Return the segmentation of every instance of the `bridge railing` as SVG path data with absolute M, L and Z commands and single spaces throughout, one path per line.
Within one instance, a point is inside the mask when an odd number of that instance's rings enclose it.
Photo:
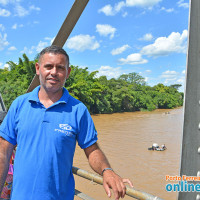
M 158 197 L 147 193 L 142 191 L 137 190 L 133 188 L 126 186 L 126 195 L 127 195 L 133 198 L 140 200 L 164 200 Z M 73 174 L 75 174 L 83 178 L 87 179 L 96 183 L 99 184 L 103 185 L 103 178 L 101 176 L 88 172 L 87 171 L 73 166 L 72 170 Z M 74 194 L 82 199 L 87 200 L 94 200 L 94 199 L 90 197 L 85 194 L 81 193 L 80 191 L 76 190 Z
M 4 105 L 3 99 L 0 93 L 0 111 L 1 111 L 5 112 L 6 110 L 5 103 Z

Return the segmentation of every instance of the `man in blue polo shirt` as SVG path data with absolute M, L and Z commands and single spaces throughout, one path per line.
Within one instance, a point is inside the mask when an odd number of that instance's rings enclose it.
M 0 127 L 0 191 L 1 193 L 8 170 L 9 160 L 14 147 L 17 143 L 17 149 L 14 168 L 14 176 L 11 200 L 74 200 L 74 180 L 72 172 L 72 168 L 73 158 L 77 140 L 79 145 L 84 150 L 91 166 L 96 172 L 103 175 L 105 191 L 110 198 L 111 194 L 109 187 L 112 188 L 116 200 L 125 195 L 125 182 L 132 184 L 128 179 L 123 179 L 116 174 L 111 168 L 109 163 L 97 144 L 97 134 L 91 117 L 85 105 L 71 96 L 63 86 L 70 73 L 71 69 L 69 66 L 69 58 L 67 54 L 63 49 L 56 46 L 50 46 L 41 51 L 38 63 L 36 63 L 36 73 L 39 75 L 40 85 L 31 92 L 18 97 L 12 104 L 6 117 Z

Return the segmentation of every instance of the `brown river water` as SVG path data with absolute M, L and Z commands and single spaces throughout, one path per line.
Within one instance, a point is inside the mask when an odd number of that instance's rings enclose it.
M 181 145 L 183 121 L 183 107 L 171 110 L 157 110 L 150 112 L 140 112 L 124 113 L 92 115 L 98 134 L 98 143 L 106 155 L 113 169 L 122 177 L 131 179 L 135 189 L 147 192 L 166 200 L 175 200 L 178 194 L 174 192 L 166 192 L 165 188 L 167 183 L 165 180 L 165 175 L 172 175 L 170 176 L 178 175 L 180 166 Z M 109 199 L 104 191 L 103 187 L 92 182 L 79 177 L 75 175 L 76 189 L 90 196 L 97 200 L 104 200 Z M 93 172 L 89 165 L 83 150 L 77 146 L 74 159 L 74 166 Z M 164 143 L 168 149 L 164 151 L 149 151 L 148 149 L 153 143 L 158 143 L 160 146 Z M 123 199 L 128 200 L 135 199 L 127 196 Z M 80 198 L 76 197 L 74 198 L 78 200 Z M 113 195 L 110 199 L 114 199 Z

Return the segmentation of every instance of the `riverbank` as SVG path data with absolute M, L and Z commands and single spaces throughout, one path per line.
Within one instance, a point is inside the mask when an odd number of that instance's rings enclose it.
M 145 113 L 158 112 L 156 111 L 161 112 L 163 112 L 163 114 L 171 114 L 171 111 L 179 109 L 183 109 L 183 106 L 180 106 L 175 108 L 169 109 L 158 109 L 158 108 L 154 110 L 150 110 L 152 111 L 146 109 L 142 109 L 138 111 L 134 111 L 126 112 L 128 111 L 124 112 L 109 113 L 94 114 L 90 114 L 93 116 L 106 115 L 118 114 L 127 113 Z

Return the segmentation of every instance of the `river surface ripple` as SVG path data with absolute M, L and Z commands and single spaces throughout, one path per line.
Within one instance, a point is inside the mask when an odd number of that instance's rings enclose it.
M 166 192 L 165 187 L 168 182 L 165 181 L 165 175 L 178 175 L 180 166 L 181 145 L 183 121 L 183 107 L 171 110 L 165 110 L 161 109 L 150 112 L 141 112 L 121 113 L 94 115 L 92 116 L 98 133 L 99 142 L 100 146 L 108 158 L 114 170 L 122 177 L 131 179 L 134 185 L 135 189 L 144 191 L 166 200 L 175 200 L 177 195 L 175 192 Z M 85 193 L 97 200 L 104 200 L 109 199 L 105 193 L 103 187 L 91 182 L 78 177 L 75 174 L 76 189 Z M 77 146 L 74 159 L 74 166 L 93 172 L 90 167 L 83 151 Z M 149 151 L 148 148 L 154 143 L 158 143 L 159 145 L 166 144 L 167 150 L 162 152 L 156 151 Z M 127 196 L 123 199 L 128 200 L 134 199 Z M 75 199 L 79 200 L 76 196 Z

